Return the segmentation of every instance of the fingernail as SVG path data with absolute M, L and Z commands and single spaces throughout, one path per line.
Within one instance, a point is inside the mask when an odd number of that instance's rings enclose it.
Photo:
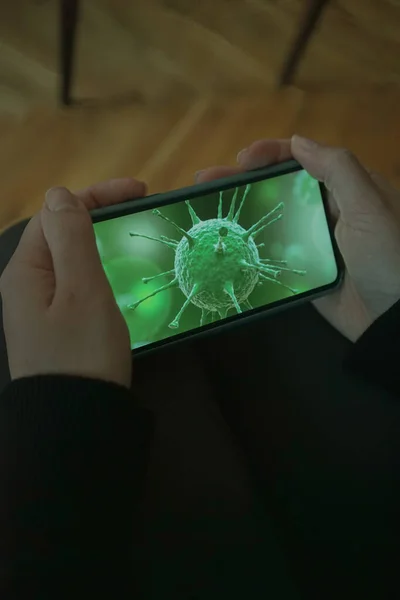
M 247 152 L 248 149 L 246 148 L 240 151 L 237 156 L 237 162 L 240 163 L 244 156 Z
M 204 168 L 203 170 L 200 170 L 195 173 L 195 180 L 197 181 L 200 176 L 205 172 Z
M 309 151 L 313 150 L 316 146 L 318 146 L 317 142 L 316 142 L 312 140 L 298 135 L 294 135 L 291 140 L 299 147 L 305 151 Z
M 54 187 L 47 191 L 45 198 L 45 203 L 48 209 L 53 212 L 63 210 L 68 210 L 75 209 L 80 207 L 80 202 L 76 196 L 70 193 L 66 188 L 62 187 Z

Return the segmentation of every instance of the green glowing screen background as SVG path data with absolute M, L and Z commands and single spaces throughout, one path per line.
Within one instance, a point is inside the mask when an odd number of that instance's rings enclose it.
M 161 213 L 168 221 L 150 210 L 93 224 L 102 263 L 130 332 L 132 349 L 200 327 L 202 317 L 204 325 L 245 311 L 273 303 L 335 282 L 338 275 L 324 208 L 318 183 L 303 170 L 270 179 L 226 190 L 222 194 L 222 220 L 217 220 L 220 191 L 190 200 L 190 205 L 202 223 L 196 224 L 196 217 L 193 212 L 193 221 L 187 203 L 181 202 L 159 208 Z M 169 283 L 170 287 L 139 303 L 145 297 Z M 182 308 L 195 284 L 197 291 L 182 312 Z M 188 233 L 194 226 L 191 242 L 171 221 Z M 227 220 L 234 192 L 237 191 L 234 210 Z M 238 216 L 237 211 L 244 197 L 244 203 Z M 179 265 L 174 264 L 179 253 Z M 157 241 L 164 235 L 164 242 Z

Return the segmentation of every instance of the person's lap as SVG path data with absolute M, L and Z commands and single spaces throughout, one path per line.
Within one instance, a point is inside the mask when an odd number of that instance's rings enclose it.
M 378 397 L 375 391 L 353 381 L 341 371 L 341 363 L 351 345 L 328 326 L 309 305 L 234 330 L 138 358 L 135 362 L 135 392 L 138 402 L 155 411 L 157 424 L 144 501 L 137 517 L 142 523 L 143 539 L 136 547 L 143 560 L 156 554 L 164 568 L 154 578 L 168 598 L 168 590 L 177 597 L 199 597 L 194 590 L 202 589 L 205 597 L 212 598 L 210 590 L 218 579 L 226 590 L 227 580 L 238 593 L 241 582 L 254 583 L 253 599 L 277 588 L 279 581 L 286 578 L 278 552 L 281 541 L 296 578 L 308 597 L 335 597 L 344 586 L 371 586 L 375 546 L 384 551 L 391 537 L 390 526 L 398 497 L 392 487 L 398 456 L 397 442 L 400 410 L 397 404 Z M 23 228 L 22 223 L 0 236 L 0 267 L 2 271 L 17 244 Z M 2 385 L 9 379 L 3 339 L 0 345 L 0 374 Z M 228 567 L 228 578 L 215 575 Z M 330 581 L 328 590 L 323 583 L 327 577 Z M 280 597 L 288 597 L 283 586 Z M 225 556 L 225 566 L 221 566 L 221 556 Z
M 214 354 L 220 358 L 212 367 L 225 392 L 220 399 L 221 411 L 226 421 L 237 435 L 257 487 L 275 522 L 283 533 L 284 546 L 298 580 L 309 597 L 340 597 L 340 590 L 353 588 L 354 593 L 371 592 L 376 582 L 382 598 L 389 582 L 378 575 L 378 555 L 389 566 L 390 557 L 398 546 L 396 540 L 399 532 L 396 526 L 400 497 L 398 468 L 400 456 L 399 445 L 400 407 L 397 402 L 342 371 L 343 360 L 351 350 L 351 344 L 334 331 L 311 306 L 306 305 L 221 336 L 214 345 Z
M 193 347 L 185 346 L 138 359 L 135 364 L 135 392 L 140 403 L 153 411 L 156 416 L 156 430 L 144 500 L 137 518 L 144 524 L 143 542 L 138 551 L 156 571 L 157 575 L 151 578 L 154 596 L 181 598 L 219 598 L 227 596 L 260 598 L 273 591 L 274 598 L 297 598 L 291 593 L 283 555 L 273 523 L 261 504 L 250 477 L 242 451 L 237 440 L 223 418 L 217 402 L 215 385 Z

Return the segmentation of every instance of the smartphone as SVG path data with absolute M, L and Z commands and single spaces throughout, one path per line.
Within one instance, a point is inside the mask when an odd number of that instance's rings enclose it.
M 139 351 L 149 350 L 199 334 L 218 330 L 257 317 L 262 317 L 302 301 L 314 299 L 335 289 L 340 283 L 342 274 L 341 261 L 329 223 L 324 186 L 314 179 L 294 160 L 231 177 L 91 211 L 98 250 L 104 269 L 129 330 L 132 350 Z

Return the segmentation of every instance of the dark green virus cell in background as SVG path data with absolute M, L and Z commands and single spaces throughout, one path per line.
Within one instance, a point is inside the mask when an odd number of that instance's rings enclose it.
M 188 200 L 186 202 L 193 225 L 187 232 L 155 208 L 153 213 L 171 224 L 183 237 L 178 241 L 162 236 L 155 238 L 131 231 L 129 236 L 136 236 L 160 242 L 174 250 L 175 254 L 174 268 L 169 271 L 141 280 L 145 283 L 157 277 L 171 276 L 171 281 L 140 300 L 130 305 L 129 309 L 135 309 L 138 305 L 157 294 L 169 288 L 179 287 L 186 299 L 176 317 L 170 324 L 169 328 L 178 328 L 180 319 L 190 302 L 202 310 L 200 324 L 204 326 L 210 314 L 213 321 L 217 314 L 223 319 L 231 307 L 241 314 L 241 305 L 248 309 L 252 308 L 249 297 L 256 285 L 268 281 L 284 287 L 293 293 L 297 292 L 277 279 L 286 271 L 304 276 L 305 271 L 290 269 L 285 266 L 287 262 L 260 257 L 259 250 L 264 244 L 256 245 L 255 238 L 266 228 L 282 218 L 284 205 L 282 202 L 247 230 L 238 224 L 241 211 L 251 187 L 249 183 L 245 189 L 240 204 L 235 214 L 236 204 L 240 188 L 236 188 L 226 217 L 222 218 L 223 191 L 220 195 L 217 218 L 201 221 Z

